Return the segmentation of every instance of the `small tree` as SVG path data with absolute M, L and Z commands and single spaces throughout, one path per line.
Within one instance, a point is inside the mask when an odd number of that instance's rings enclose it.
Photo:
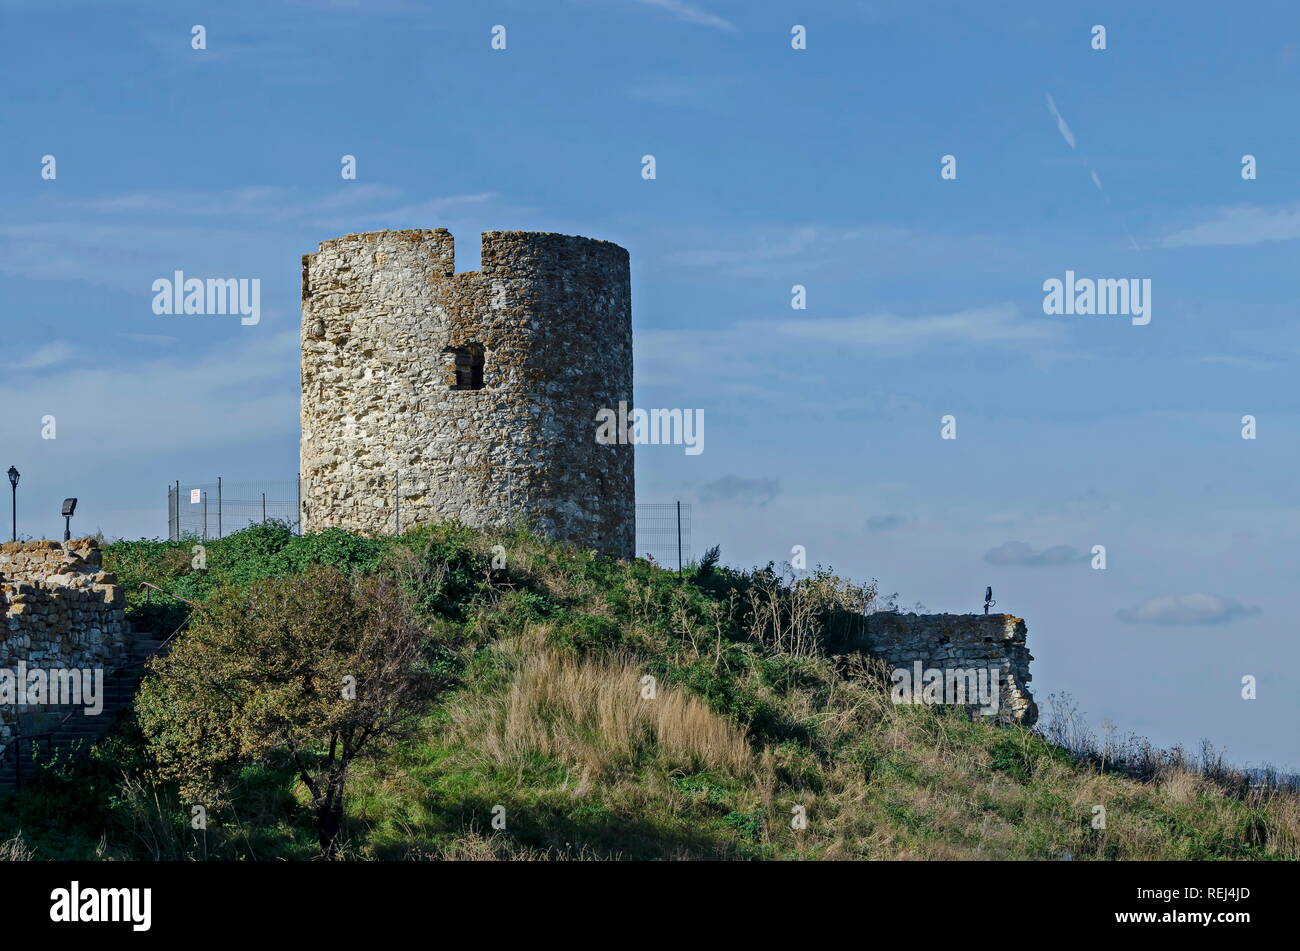
M 336 857 L 344 812 L 344 790 L 350 763 L 381 741 L 406 733 L 437 690 L 438 678 L 428 669 L 428 644 L 399 581 L 384 574 L 351 580 L 333 567 L 315 567 L 300 575 L 257 582 L 247 588 L 222 588 L 204 603 L 191 627 L 167 656 L 154 661 L 137 700 L 136 711 L 161 778 L 179 780 L 182 796 L 211 808 L 221 806 L 236 772 L 244 765 L 287 754 L 310 796 L 312 817 L 324 856 Z

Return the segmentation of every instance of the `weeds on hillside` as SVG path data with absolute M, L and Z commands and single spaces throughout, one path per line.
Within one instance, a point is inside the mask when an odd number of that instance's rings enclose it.
M 801 577 L 769 566 L 744 573 L 724 566 L 713 552 L 681 577 L 641 560 L 629 563 L 541 540 L 523 530 L 494 536 L 452 525 L 422 528 L 395 539 L 363 539 L 337 532 L 299 538 L 280 526 L 260 526 L 208 545 L 208 576 L 198 576 L 178 543 L 117 543 L 106 548 L 106 565 L 127 583 L 145 579 L 205 604 L 216 590 L 300 575 L 312 564 L 330 564 L 351 577 L 384 574 L 406 591 L 426 635 L 441 646 L 432 662 L 449 688 L 422 708 L 410 734 L 352 767 L 338 851 L 348 858 L 487 860 L 742 858 L 1300 859 L 1300 794 L 1284 782 L 1233 770 L 1210 750 L 1197 759 L 1128 738 L 1092 737 L 1077 715 L 1048 716 L 1041 733 L 972 719 L 961 710 L 892 704 L 884 666 L 853 649 L 867 613 L 893 609 L 897 600 L 819 569 Z M 311 797 L 282 752 L 268 746 L 230 788 L 230 809 L 202 840 L 190 828 L 174 787 L 152 785 L 138 761 L 149 749 L 126 738 L 113 755 L 119 786 L 102 781 L 70 812 L 78 822 L 55 827 L 33 798 L 0 806 L 0 839 L 23 831 L 22 854 L 274 859 L 312 856 Z M 132 613 L 151 610 L 133 593 Z

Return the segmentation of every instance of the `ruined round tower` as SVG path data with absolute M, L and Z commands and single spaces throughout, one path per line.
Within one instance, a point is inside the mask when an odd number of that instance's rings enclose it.
M 635 525 L 633 445 L 602 445 L 595 440 L 598 410 L 632 402 L 632 351 L 628 251 L 610 242 L 548 233 L 495 231 L 482 234 L 481 270 L 455 274 L 453 236 L 445 229 L 356 233 L 325 242 L 302 260 L 301 501 L 304 531 L 336 526 L 375 536 L 452 517 L 477 527 L 504 527 L 521 520 L 542 534 L 628 559 L 634 555 Z

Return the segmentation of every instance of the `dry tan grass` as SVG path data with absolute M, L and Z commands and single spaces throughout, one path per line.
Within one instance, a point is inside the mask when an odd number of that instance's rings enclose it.
M 1208 785 L 1202 777 L 1191 771 L 1184 768 L 1176 768 L 1165 771 L 1158 780 L 1157 788 L 1161 797 L 1172 804 L 1185 805 L 1191 802 L 1201 795 L 1209 791 Z
M 7 840 L 0 841 L 0 861 L 32 861 L 35 856 L 35 850 L 27 846 L 23 836 L 21 832 Z
M 1300 859 L 1300 798 L 1293 796 L 1271 796 L 1265 804 L 1266 824 L 1270 846 L 1280 855 L 1292 859 Z
M 422 854 L 413 855 L 412 858 L 418 858 L 460 862 L 495 861 L 550 861 L 567 859 L 564 855 L 528 847 L 515 842 L 507 836 L 487 835 L 474 831 L 469 831 L 442 847 L 436 855 Z
M 581 661 L 548 647 L 546 626 L 535 624 L 530 637 L 508 643 L 515 676 L 508 690 L 493 700 L 469 697 L 454 719 L 462 742 L 498 765 L 523 766 L 536 752 L 578 767 L 565 789 L 578 798 L 598 794 L 631 814 L 682 815 L 694 802 L 665 779 L 675 769 L 713 769 L 744 777 L 746 790 L 732 803 L 738 814 L 758 807 L 765 817 L 761 839 L 787 857 L 899 859 L 1116 858 L 1135 860 L 1175 858 L 1195 842 L 1172 834 L 1168 820 L 1238 834 L 1243 827 L 1240 803 L 1194 769 L 1168 768 L 1147 783 L 1043 757 L 1038 742 L 1027 735 L 975 741 L 963 723 L 892 703 L 882 681 L 884 665 L 853 653 L 832 660 L 808 650 L 807 635 L 843 592 L 806 587 L 798 593 L 754 590 L 744 603 L 712 606 L 715 616 L 701 617 L 675 601 L 668 609 L 676 640 L 664 640 L 651 629 L 663 619 L 664 601 L 646 581 L 630 580 L 627 607 L 617 612 L 638 652 L 654 651 L 673 666 L 697 664 L 717 672 L 725 645 L 723 615 L 747 609 L 747 631 L 766 653 L 791 659 L 789 683 L 777 683 L 756 668 L 735 672 L 737 687 L 815 735 L 818 742 L 749 747 L 741 731 L 690 696 L 661 688 L 657 701 L 640 700 L 641 669 L 631 657 Z M 1264 790 L 1253 804 L 1259 811 L 1243 845 L 1259 843 L 1269 855 L 1300 859 L 1300 797 Z M 579 600 L 589 613 L 609 613 L 601 591 L 572 577 L 552 557 L 533 561 L 528 573 L 548 594 Z M 1026 777 L 1000 772 L 993 759 L 1022 753 Z M 511 564 L 522 564 L 542 550 L 526 539 L 523 545 L 508 544 Z M 808 808 L 808 829 L 791 831 L 790 808 L 796 801 Z M 1095 805 L 1106 806 L 1107 828 L 1093 829 L 1090 822 Z M 610 774 L 653 762 L 654 768 Z M 826 757 L 827 748 L 851 754 Z
M 654 756 L 661 767 L 694 770 L 714 769 L 733 775 L 748 774 L 754 759 L 743 731 L 688 693 L 658 685 L 654 699 L 643 699 L 645 672 L 630 657 L 619 656 L 604 660 L 578 658 L 535 646 L 518 660 L 513 683 L 498 696 L 477 699 L 454 714 L 454 727 L 464 743 L 499 765 L 514 766 L 535 753 L 577 766 L 594 776 L 606 776 L 635 764 L 644 756 Z

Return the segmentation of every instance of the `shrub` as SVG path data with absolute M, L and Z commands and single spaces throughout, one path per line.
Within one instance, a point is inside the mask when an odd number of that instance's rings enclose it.
M 378 576 L 350 580 L 334 567 L 313 567 L 298 577 L 254 582 L 246 588 L 225 588 L 213 595 L 169 655 L 154 661 L 137 699 L 137 713 L 161 778 L 179 780 L 183 796 L 218 809 L 240 770 L 286 751 L 310 797 L 312 816 L 324 855 L 336 855 L 342 820 L 344 786 L 352 759 L 373 749 L 378 741 L 404 734 L 432 695 L 438 680 L 425 668 L 426 644 L 394 579 Z

